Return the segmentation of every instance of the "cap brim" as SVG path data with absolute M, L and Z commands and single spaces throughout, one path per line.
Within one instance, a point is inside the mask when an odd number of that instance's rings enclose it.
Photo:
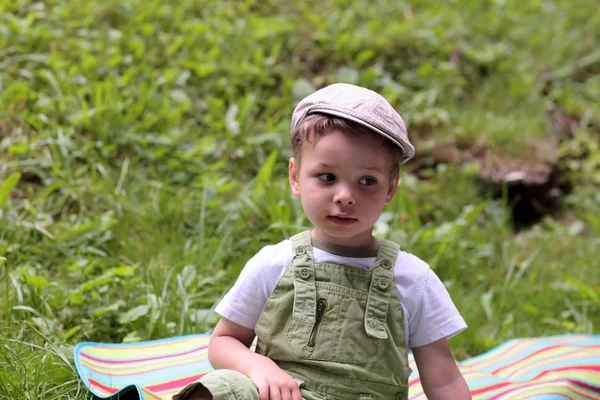
M 365 121 L 347 114 L 342 111 L 327 109 L 314 108 L 307 111 L 302 118 L 299 118 L 295 125 L 297 126 L 306 116 L 315 113 L 319 113 L 336 116 L 348 120 L 352 121 L 378 133 L 398 146 L 402 152 L 402 156 L 400 160 L 400 164 L 404 164 L 415 156 L 415 149 L 411 144 L 405 141 L 401 141 Z

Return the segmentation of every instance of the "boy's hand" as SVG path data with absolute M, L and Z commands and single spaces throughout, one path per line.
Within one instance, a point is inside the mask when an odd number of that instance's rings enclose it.
M 302 400 L 298 384 L 291 376 L 277 366 L 273 361 L 266 357 L 261 357 L 249 372 L 248 376 L 258 387 L 261 400 Z
M 209 362 L 216 368 L 223 368 L 236 370 L 249 377 L 259 389 L 260 400 L 302 400 L 299 387 L 295 380 L 288 374 L 279 368 L 275 362 L 264 356 L 249 350 L 254 338 L 254 331 L 224 318 L 222 318 L 214 329 L 209 345 Z
M 471 396 L 469 388 L 456 364 L 449 347 L 446 339 L 441 339 L 424 346 L 412 348 L 413 353 L 419 372 L 423 389 L 428 399 L 433 400 L 444 400 L 448 399 L 459 400 L 470 400 Z

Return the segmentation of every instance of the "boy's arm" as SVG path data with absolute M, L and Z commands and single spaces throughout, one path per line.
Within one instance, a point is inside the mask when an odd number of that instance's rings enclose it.
M 301 395 L 296 381 L 288 374 L 279 368 L 272 360 L 249 349 L 255 336 L 254 331 L 223 317 L 218 323 L 213 332 L 209 344 L 208 355 L 211 365 L 216 369 L 230 369 L 235 370 L 247 376 L 255 383 L 259 390 L 261 400 L 301 400 Z
M 423 346 L 411 348 L 417 365 L 422 386 L 426 395 L 429 400 L 448 399 L 466 400 L 471 398 L 470 391 L 452 355 L 446 339 L 444 338 Z

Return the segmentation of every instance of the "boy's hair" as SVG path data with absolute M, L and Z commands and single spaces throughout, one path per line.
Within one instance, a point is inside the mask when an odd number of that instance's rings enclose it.
M 324 114 L 316 113 L 306 116 L 296 127 L 292 133 L 291 138 L 292 154 L 299 166 L 301 162 L 301 155 L 304 143 L 311 143 L 313 139 L 317 140 L 323 135 L 333 130 L 337 130 L 354 135 L 366 135 L 375 139 L 381 143 L 386 149 L 390 157 L 390 166 L 389 171 L 391 179 L 395 178 L 399 173 L 402 156 L 401 151 L 395 144 L 378 133 L 371 130 L 355 122 L 341 118 Z

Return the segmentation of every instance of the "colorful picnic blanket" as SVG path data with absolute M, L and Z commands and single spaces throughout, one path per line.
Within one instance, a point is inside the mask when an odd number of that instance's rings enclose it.
M 460 362 L 459 366 L 470 388 L 474 399 L 600 399 L 600 335 L 563 335 L 548 337 L 511 340 L 479 356 Z M 210 335 L 191 335 L 180 337 L 130 344 L 80 343 L 75 347 L 74 356 L 77 370 L 84 383 L 96 397 L 104 399 L 167 400 L 184 387 L 212 370 L 207 358 L 207 346 Z M 409 399 L 425 399 L 412 355 L 410 361 L 413 372 L 409 380 Z

